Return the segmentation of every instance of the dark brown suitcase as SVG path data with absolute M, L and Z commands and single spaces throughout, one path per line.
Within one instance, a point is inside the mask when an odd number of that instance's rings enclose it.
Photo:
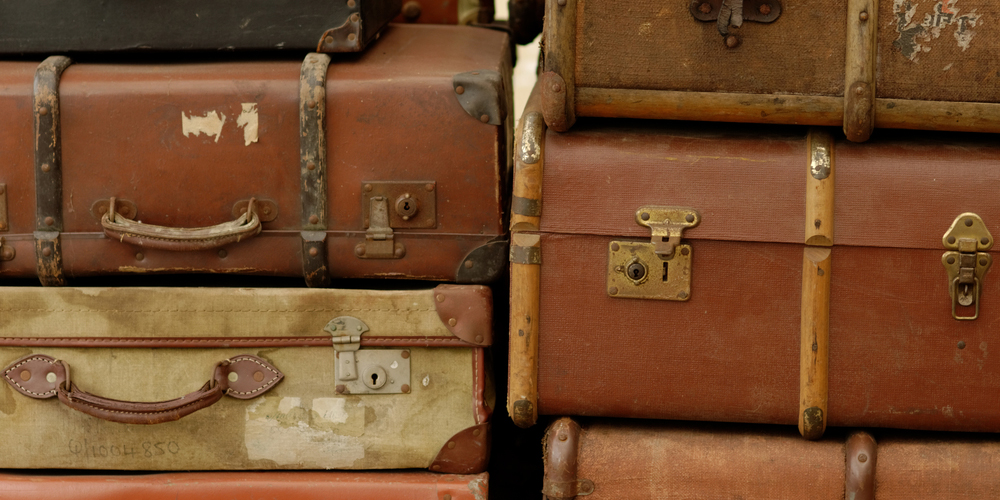
M 601 420 L 576 422 L 565 417 L 550 425 L 544 442 L 545 475 L 543 493 L 548 500 L 632 498 L 694 498 L 710 500 L 796 500 L 804 498 L 822 500 L 907 500 L 915 498 L 958 499 L 996 498 L 1000 493 L 1000 477 L 995 472 L 1000 460 L 1000 443 L 993 436 L 924 434 L 891 432 L 839 434 L 814 443 L 798 439 L 790 428 L 703 425 L 642 421 Z
M 0 19 L 4 20 L 5 29 L 0 41 L 0 53 L 15 54 L 31 53 L 40 54 L 75 52 L 305 50 L 324 52 L 356 52 L 364 49 L 400 10 L 402 0 L 346 0 L 337 2 L 270 0 L 213 0 L 160 0 L 156 2 L 65 0 L 35 0 L 30 2 L 0 0 Z
M 488 283 L 504 269 L 506 247 L 505 206 L 509 158 L 510 51 L 505 33 L 457 26 L 389 26 L 374 48 L 359 55 L 311 54 L 301 61 L 170 64 L 72 64 L 64 57 L 52 57 L 42 63 L 0 62 L 0 110 L 7 124 L 0 138 L 6 164 L 0 174 L 0 238 L 4 238 L 0 277 L 39 276 L 44 284 L 62 284 L 66 277 L 120 273 L 180 273 L 199 272 L 305 276 L 308 285 L 325 285 L 331 277 L 408 278 Z
M 566 131 L 578 116 L 622 117 L 842 126 L 851 141 L 866 141 L 874 127 L 989 132 L 1000 132 L 1000 78 L 995 70 L 1000 61 L 998 25 L 991 21 L 998 13 L 996 3 L 988 0 L 725 0 L 631 1 L 625 9 L 620 3 L 606 0 L 562 0 L 545 2 L 543 97 L 545 121 L 555 130 Z
M 311 472 L 173 473 L 130 475 L 64 475 L 60 474 L 7 472 L 0 474 L 0 491 L 4 500 L 33 500 L 41 498 L 62 498 L 68 500 L 128 500 L 139 498 L 146 500 L 213 500 L 223 498 L 229 500 L 327 500 L 334 498 L 385 500 L 486 500 L 488 493 L 489 474 L 467 475 L 436 474 L 427 472 Z
M 988 136 L 899 132 L 859 146 L 820 129 L 747 127 L 668 122 L 584 121 L 570 133 L 545 132 L 535 94 L 528 104 L 518 136 L 512 217 L 509 409 L 516 423 L 531 425 L 536 413 L 789 424 L 798 422 L 805 437 L 818 438 L 826 425 L 1000 432 L 1000 358 L 994 355 L 996 322 L 1000 316 L 1000 279 L 987 273 L 996 250 L 992 235 L 1000 234 L 1000 146 Z

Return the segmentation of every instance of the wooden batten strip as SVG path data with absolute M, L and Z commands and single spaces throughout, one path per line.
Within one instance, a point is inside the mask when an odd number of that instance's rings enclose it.
M 511 231 L 537 231 L 540 223 L 542 178 L 544 167 L 544 142 L 546 127 L 541 111 L 541 93 L 539 84 L 536 84 L 529 97 L 515 132 L 514 147 L 514 162 L 513 197 L 511 219 Z
M 512 260 L 510 267 L 510 324 L 509 347 L 509 367 L 507 409 L 515 424 L 523 428 L 532 426 L 537 422 L 538 378 L 538 356 L 540 269 L 540 263 L 519 263 Z M 533 249 L 536 253 L 540 246 L 540 235 L 514 232 L 512 236 L 512 255 L 516 249 Z
M 566 132 L 574 124 L 576 115 L 575 108 L 576 97 L 575 76 L 577 13 L 577 4 L 579 0 L 554 0 L 546 2 L 545 9 L 544 38 L 544 73 L 538 81 L 544 83 L 542 95 L 545 123 L 555 131 Z
M 876 93 L 875 71 L 877 52 L 877 20 L 878 8 L 874 0 L 848 0 L 844 108 L 843 129 L 848 139 L 855 142 L 864 142 L 870 137 L 875 125 L 875 97 Z
M 803 255 L 803 280 L 801 301 L 800 350 L 800 404 L 798 421 L 800 433 L 808 439 L 818 439 L 824 434 L 828 417 L 829 357 L 829 315 L 831 280 L 833 233 L 835 165 L 833 137 L 827 131 L 811 128 L 807 140 L 809 154 L 807 178 L 805 244 Z

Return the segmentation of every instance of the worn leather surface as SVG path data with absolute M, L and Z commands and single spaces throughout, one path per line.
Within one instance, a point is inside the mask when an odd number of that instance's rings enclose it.
M 492 332 L 492 292 L 488 286 L 439 285 L 434 289 L 435 297 L 435 307 L 442 322 L 452 334 L 470 344 L 480 346 L 488 346 L 492 344 L 493 337 Z
M 36 500 L 42 498 L 60 498 L 68 500 L 129 500 L 140 498 L 147 500 L 216 500 L 222 498 L 234 500 L 328 500 L 335 498 L 366 500 L 440 500 L 449 496 L 454 500 L 486 500 L 489 488 L 489 475 L 485 473 L 474 475 L 457 475 L 420 472 L 199 472 L 134 475 L 85 475 L 12 472 L 0 473 L 0 489 L 5 500 Z

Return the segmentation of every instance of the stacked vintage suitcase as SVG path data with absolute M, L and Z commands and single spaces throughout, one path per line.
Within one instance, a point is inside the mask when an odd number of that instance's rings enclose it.
M 692 0 L 653 1 L 551 0 L 544 5 L 543 68 L 516 131 L 512 218 L 508 412 L 519 426 L 534 426 L 540 416 L 576 415 L 551 422 L 544 441 L 546 498 L 703 498 L 779 499 L 1000 498 L 1000 420 L 1000 361 L 994 352 L 1000 305 L 1000 278 L 989 276 L 994 234 L 1000 234 L 1000 142 L 1000 124 L 1000 77 L 994 4 L 975 0 Z
M 484 498 L 487 494 L 492 389 L 484 352 L 493 339 L 491 282 L 506 270 L 511 52 L 506 33 L 464 26 L 386 25 L 403 8 L 399 0 L 323 2 L 56 2 L 2 2 L 0 14 L 7 22 L 0 50 L 16 59 L 0 63 L 0 111 L 6 116 L 0 144 L 5 162 L 0 174 L 0 328 L 2 469 L 103 469 L 97 474 L 8 471 L 0 475 L 1 498 Z M 421 20 L 419 5 L 409 1 L 405 21 Z M 165 288 L 152 274 L 182 275 Z M 224 275 L 252 275 L 236 289 Z M 392 278 L 396 281 L 348 281 L 344 278 Z M 350 469 L 330 472 L 295 472 L 307 469 Z M 493 13 L 484 1 L 480 19 Z M 425 280 L 413 286 L 397 279 Z

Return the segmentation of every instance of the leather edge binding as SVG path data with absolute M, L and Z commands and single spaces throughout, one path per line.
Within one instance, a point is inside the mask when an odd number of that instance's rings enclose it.
M 875 479 L 877 460 L 877 443 L 871 435 L 865 432 L 858 432 L 851 435 L 848 439 L 845 447 L 846 461 L 845 488 L 845 498 L 856 500 L 875 500 Z
M 62 204 L 61 141 L 59 85 L 62 72 L 73 62 L 65 56 L 51 56 L 40 63 L 35 72 L 33 100 L 35 184 L 36 198 L 36 229 L 34 233 L 36 244 L 37 275 L 43 286 L 60 286 L 65 284 L 62 266 L 60 233 L 63 229 Z
M 590 480 L 578 478 L 578 454 L 581 429 L 579 424 L 570 418 L 564 417 L 551 424 L 546 431 L 543 454 L 544 466 L 544 475 L 542 492 L 545 498 L 553 500 L 570 500 L 579 496 L 588 495 L 594 491 L 594 484 Z
M 330 336 L 301 336 L 299 337 L 186 337 L 120 337 L 116 338 L 96 337 L 36 337 L 26 338 L 0 337 L 0 347 L 73 347 L 88 348 L 92 347 L 109 348 L 196 348 L 263 347 L 331 347 Z M 451 337 L 406 337 L 362 336 L 360 345 L 364 347 L 469 347 L 469 343 L 459 338 Z

